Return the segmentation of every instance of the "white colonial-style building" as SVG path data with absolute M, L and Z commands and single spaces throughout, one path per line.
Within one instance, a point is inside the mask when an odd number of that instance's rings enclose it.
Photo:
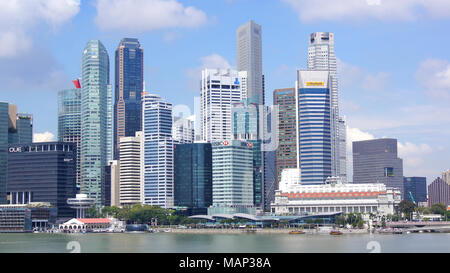
M 368 214 L 372 213 L 380 216 L 384 215 L 393 214 L 401 200 L 401 194 L 398 189 L 388 188 L 383 183 L 367 183 L 361 184 L 345 183 L 341 183 L 339 179 L 329 179 L 327 184 L 317 185 L 303 185 L 290 181 L 280 181 L 280 189 L 275 192 L 275 200 L 271 205 L 271 212 L 276 215 L 290 215 L 313 214 L 338 212 L 349 213 L 359 213 Z M 284 192 L 282 189 L 288 189 Z
M 110 228 L 111 226 L 112 221 L 111 219 L 103 218 L 74 218 L 64 223 L 59 225 L 59 230 L 63 232 L 85 232 L 97 230 L 106 230 Z

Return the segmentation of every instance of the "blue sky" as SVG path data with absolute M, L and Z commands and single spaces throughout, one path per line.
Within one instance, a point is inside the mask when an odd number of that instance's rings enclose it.
M 400 156 L 404 161 L 404 176 L 427 176 L 429 183 L 443 171 L 450 168 L 450 52 L 448 48 L 450 41 L 450 2 L 445 0 L 392 0 L 319 0 L 315 1 L 297 0 L 53 0 L 23 0 L 17 2 L 1 1 L 0 6 L 0 78 L 1 83 L 0 100 L 18 104 L 19 111 L 34 114 L 34 131 L 43 139 L 57 135 L 57 90 L 73 87 L 71 80 L 80 77 L 81 54 L 88 39 L 100 39 L 108 50 L 111 64 L 111 82 L 114 81 L 114 51 L 122 37 L 137 37 L 144 49 L 146 90 L 158 94 L 175 105 L 184 104 L 193 109 L 194 96 L 199 96 L 200 68 L 207 66 L 235 67 L 236 62 L 235 31 L 238 26 L 251 19 L 263 26 L 263 69 L 266 81 L 266 101 L 272 103 L 272 91 L 277 88 L 293 87 L 295 82 L 295 70 L 306 66 L 308 35 L 316 31 L 335 32 L 338 65 L 341 114 L 346 116 L 348 123 L 348 142 L 350 148 L 351 141 L 383 137 L 398 138 Z

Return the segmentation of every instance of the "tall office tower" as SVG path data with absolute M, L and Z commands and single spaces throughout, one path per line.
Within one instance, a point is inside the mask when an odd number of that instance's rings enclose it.
M 174 143 L 183 144 L 189 143 L 193 143 L 194 141 L 195 134 L 194 129 L 194 122 L 192 119 L 174 116 L 173 118 L 172 133 Z
M 402 159 L 398 158 L 397 151 L 397 139 L 382 138 L 384 139 L 379 139 L 353 142 L 353 183 L 384 183 L 387 187 L 398 188 L 404 195 L 403 182 L 403 163 Z
M 141 158 L 142 138 L 142 132 L 139 131 L 135 133 L 135 137 L 121 137 L 119 143 L 120 167 L 120 181 L 119 185 L 120 205 L 129 205 L 142 203 L 141 196 L 142 179 L 141 178 L 142 171 L 141 166 Z
M 276 150 L 275 160 L 276 172 L 276 186 L 275 190 L 278 189 L 278 185 L 281 180 L 281 174 L 284 169 L 294 168 L 298 168 L 297 161 L 297 124 L 296 93 L 295 88 L 286 88 L 282 89 L 276 89 L 273 93 L 273 104 L 278 106 L 278 127 L 275 131 L 275 134 L 278 134 L 278 147 Z
M 262 30 L 260 25 L 251 20 L 239 27 L 236 32 L 237 50 L 237 71 L 247 71 L 248 75 L 248 92 L 247 96 L 252 103 L 256 103 L 260 105 L 264 105 L 264 96 L 262 66 Z
M 174 145 L 174 205 L 178 207 L 187 207 L 188 214 L 191 215 L 207 214 L 207 208 L 212 205 L 212 148 L 210 143 L 191 143 L 189 144 L 178 144 Z
M 259 136 L 258 118 L 260 113 L 258 104 L 252 103 L 247 98 L 239 102 L 232 104 L 232 139 L 235 140 L 246 141 L 252 145 L 253 157 L 253 191 L 254 205 L 262 210 L 264 205 L 264 161 L 262 149 L 262 142 Z
M 144 67 L 143 60 L 143 50 L 137 38 L 122 38 L 115 52 L 115 93 L 114 116 L 115 131 L 114 136 L 114 146 L 115 148 L 114 155 L 115 160 L 119 157 L 118 153 L 120 137 L 129 136 L 134 137 L 136 132 L 141 130 L 141 98 L 143 90 L 143 71 Z
M 340 169 L 339 174 L 339 178 L 340 176 L 342 182 L 345 183 L 347 182 L 347 156 L 346 152 L 347 150 L 346 129 L 346 122 L 344 117 L 339 117 L 338 128 L 337 126 L 338 131 L 339 139 L 338 137 L 339 149 L 339 167 Z
M 334 34 L 327 32 L 316 32 L 311 34 L 310 33 L 309 41 L 307 69 L 312 70 L 325 70 L 329 71 L 329 75 L 330 81 L 329 85 L 330 93 L 330 108 L 331 120 L 330 124 L 331 134 L 331 143 L 332 167 L 331 165 L 332 176 L 341 176 L 340 171 L 342 168 L 339 166 L 342 159 L 340 153 L 340 138 L 344 138 L 346 136 L 340 136 L 339 123 L 338 87 L 337 64 L 334 47 Z
M 144 94 L 142 102 L 142 123 L 144 143 L 143 164 L 144 168 L 143 173 L 144 180 L 143 191 L 143 204 L 155 205 L 167 208 L 173 207 L 173 151 L 172 128 L 172 104 L 161 99 L 158 95 Z
M 66 142 L 75 143 L 77 148 L 77 159 L 76 178 L 77 188 L 80 188 L 81 177 L 80 166 L 81 158 L 80 154 L 81 148 L 81 87 L 78 80 L 77 81 L 76 88 L 70 89 L 62 90 L 58 92 L 58 142 Z
M 87 197 L 96 199 L 96 206 L 101 207 L 104 200 L 104 168 L 107 164 L 109 146 L 108 143 L 109 135 L 108 124 L 108 94 L 111 89 L 109 86 L 109 57 L 105 47 L 99 40 L 90 40 L 87 44 L 83 52 L 82 58 L 81 111 L 81 179 L 80 188 L 81 193 L 89 195 Z
M 446 184 L 447 183 L 449 186 L 450 184 L 450 170 L 449 170 L 442 172 L 442 178 Z
M 213 206 L 208 209 L 208 215 L 220 213 L 232 214 L 235 213 L 246 213 L 255 214 L 253 192 L 253 153 L 251 143 L 236 140 L 226 141 L 212 143 L 213 197 Z
M 448 207 L 450 204 L 450 185 L 445 182 L 442 178 L 438 177 L 429 185 L 428 186 L 428 206 L 430 207 L 434 204 L 443 203 L 447 205 Z
M 113 160 L 114 154 L 114 136 L 113 123 L 114 119 L 113 110 L 113 89 L 111 84 L 108 84 L 107 87 L 107 138 L 106 136 L 107 147 L 106 152 L 107 150 L 107 161 Z
M 247 97 L 247 71 L 240 72 L 230 69 L 206 69 L 202 71 L 201 91 L 200 120 L 201 140 L 209 142 L 231 139 L 232 135 L 231 107 L 232 103 L 239 102 Z
M 403 198 L 404 200 L 408 200 L 416 203 L 417 204 L 425 202 L 427 202 L 427 188 L 426 177 L 404 177 L 404 189 Z
M 297 146 L 297 166 L 300 166 L 301 172 L 301 180 L 302 184 L 320 184 L 325 183 L 326 179 L 332 176 L 332 143 L 330 103 L 330 79 L 328 71 L 298 70 L 298 79 L 296 83 L 296 90 L 298 90 L 297 111 Z
M 8 148 L 8 144 L 27 143 L 31 143 L 33 135 L 32 134 L 32 115 L 18 113 L 17 106 L 6 102 L 0 102 L 0 204 L 6 204 L 6 182 L 7 170 Z
M 64 218 L 73 217 L 76 212 L 67 205 L 67 198 L 74 198 L 76 194 L 76 144 L 72 143 L 58 142 L 42 142 L 44 143 L 9 144 L 8 155 L 7 188 L 9 204 L 26 204 L 32 202 L 49 202 L 53 206 L 57 208 L 57 218 Z
M 106 180 L 107 182 L 109 179 L 110 187 L 110 196 L 109 198 L 110 202 L 110 206 L 120 206 L 120 164 L 119 160 L 110 160 L 107 165 L 106 168 L 106 175 L 108 176 Z
M 7 166 L 8 146 L 8 142 L 9 108 L 9 104 L 6 102 L 0 102 L 0 204 L 6 204 L 6 184 Z

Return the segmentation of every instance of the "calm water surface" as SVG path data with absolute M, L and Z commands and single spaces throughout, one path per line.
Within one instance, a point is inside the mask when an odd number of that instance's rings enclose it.
M 340 236 L 320 235 L 260 234 L 186 234 L 164 233 L 126 233 L 124 234 L 0 234 L 0 252 L 15 253 L 19 252 L 48 253 L 66 253 L 71 252 L 73 244 L 80 246 L 80 252 L 109 253 L 114 252 L 125 253 L 134 252 L 157 253 L 200 253 L 204 252 L 211 253 L 289 253 L 322 252 L 367 253 L 373 250 L 372 245 L 379 246 L 381 252 L 393 253 L 398 252 L 417 252 L 450 253 L 450 233 L 427 233 L 398 235 L 374 234 L 344 235 Z M 69 243 L 74 240 L 76 243 Z

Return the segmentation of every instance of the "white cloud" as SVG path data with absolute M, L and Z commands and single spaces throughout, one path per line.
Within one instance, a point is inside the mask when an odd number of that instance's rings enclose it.
M 54 30 L 74 17 L 80 10 L 80 0 L 22 0 L 20 1 L 0 1 L 0 58 L 11 57 L 15 57 L 24 52 L 28 51 L 32 46 L 32 40 L 30 37 L 30 33 L 39 23 L 44 22 L 51 26 Z
M 307 0 L 281 0 L 293 8 L 298 14 L 301 21 L 310 22 L 323 20 L 334 21 L 361 21 L 369 19 L 375 19 L 381 21 L 412 21 L 422 17 L 445 18 L 450 17 L 450 1 L 446 0 L 353 0 L 317 0 L 313 1 Z
M 48 131 L 47 131 L 43 133 L 34 133 L 33 138 L 33 142 L 43 142 L 54 141 L 55 139 L 55 135 L 52 133 Z
M 374 91 L 383 89 L 387 85 L 389 80 L 390 74 L 386 72 L 379 72 L 375 74 L 369 72 L 358 66 L 347 63 L 337 58 L 338 66 L 338 70 L 340 82 L 344 88 L 359 88 L 370 91 Z
M 427 90 L 426 92 L 429 96 L 440 99 L 450 99 L 450 64 L 447 60 L 435 59 L 427 59 L 420 64 L 417 70 L 416 74 L 416 78 L 421 85 Z
M 106 30 L 121 30 L 138 33 L 160 29 L 171 28 L 194 28 L 202 25 L 207 22 L 207 16 L 203 11 L 191 6 L 186 7 L 175 0 L 97 0 L 97 13 L 96 22 L 101 29 Z
M 398 142 L 398 153 L 399 157 L 403 159 L 404 169 L 409 171 L 409 168 L 416 168 L 421 166 L 425 163 L 425 159 L 424 154 L 429 154 L 434 150 L 427 144 L 416 144 L 408 142 L 404 143 Z
M 199 89 L 199 83 L 201 79 L 201 71 L 206 68 L 215 69 L 228 69 L 233 67 L 230 64 L 225 58 L 218 54 L 215 53 L 210 55 L 199 58 L 201 65 L 195 68 L 187 69 L 185 73 L 188 79 L 188 83 L 189 89 L 197 92 Z

